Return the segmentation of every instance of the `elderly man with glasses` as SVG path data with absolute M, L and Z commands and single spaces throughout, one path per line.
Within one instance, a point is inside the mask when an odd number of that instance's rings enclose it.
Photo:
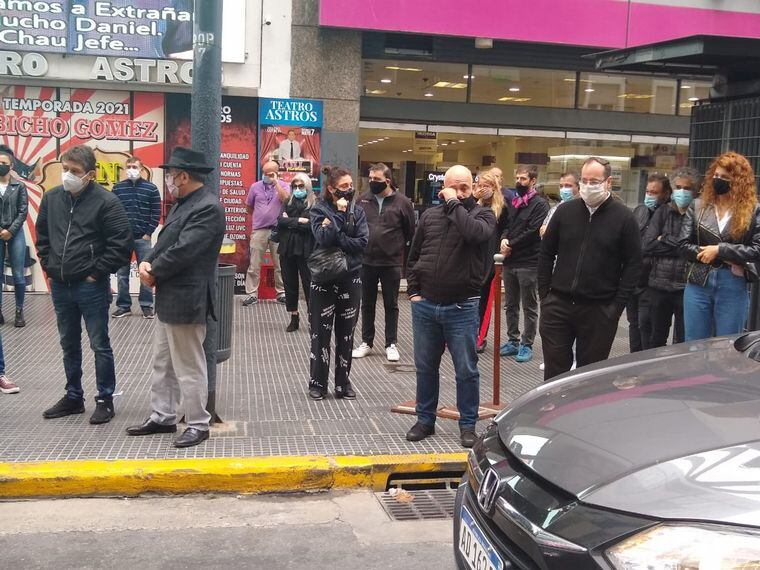
M 571 369 L 573 358 L 572 345 L 576 342 L 577 367 L 607 359 L 609 355 L 621 314 L 636 285 L 642 262 L 641 242 L 638 225 L 631 211 L 621 202 L 611 196 L 611 167 L 608 161 L 599 157 L 589 157 L 583 165 L 580 183 L 580 200 L 572 200 L 560 205 L 549 223 L 541 244 L 538 266 L 538 289 L 541 302 L 540 330 L 545 365 L 544 378 L 548 380 Z

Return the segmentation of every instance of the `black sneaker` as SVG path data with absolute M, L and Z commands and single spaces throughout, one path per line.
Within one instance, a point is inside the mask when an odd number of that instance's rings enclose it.
M 286 297 L 284 293 L 281 293 L 277 295 L 276 300 L 278 303 L 285 304 L 286 302 Z
M 155 317 L 155 313 L 153 308 L 151 307 L 144 307 L 142 310 L 143 314 L 143 318 L 148 319 L 152 319 Z
M 43 412 L 43 417 L 46 419 L 51 419 L 63 417 L 74 414 L 80 414 L 85 412 L 84 399 L 72 399 L 64 396 L 53 406 Z
M 258 303 L 258 297 L 254 295 L 250 295 L 243 300 L 242 305 L 243 307 L 253 305 Z
M 111 316 L 114 318 L 120 318 L 125 317 L 131 315 L 131 311 L 132 310 L 119 307 L 116 310 L 112 312 Z
M 462 446 L 466 448 L 472 448 L 478 438 L 478 436 L 474 428 L 465 428 L 460 430 L 460 441 Z
M 308 394 L 311 399 L 316 400 L 322 400 L 324 399 L 326 394 L 325 392 L 315 388 L 313 388 L 309 390 Z
M 15 314 L 14 326 L 18 328 L 20 328 L 25 327 L 26 323 L 24 317 L 23 309 L 21 308 L 17 308 Z
M 0 325 L 5 324 L 5 320 L 2 311 L 0 311 Z
M 92 424 L 99 424 L 108 423 L 115 415 L 114 408 L 112 400 L 97 398 L 96 401 L 96 408 L 89 421 Z
M 423 424 L 418 421 L 406 434 L 406 439 L 413 442 L 420 441 L 431 435 L 435 434 L 435 429 L 434 425 L 429 425 Z
M 334 391 L 335 399 L 341 399 L 353 400 L 356 398 L 356 394 L 350 383 L 345 386 L 336 386 Z

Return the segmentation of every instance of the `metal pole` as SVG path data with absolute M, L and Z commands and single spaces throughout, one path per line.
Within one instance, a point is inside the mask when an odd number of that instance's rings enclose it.
M 494 289 L 494 339 L 493 356 L 494 360 L 493 369 L 494 376 L 493 381 L 493 402 L 495 406 L 500 406 L 500 358 L 501 318 L 501 293 L 502 271 L 504 255 L 500 254 L 494 254 L 494 269 L 495 273 L 492 285 Z
M 191 110 L 192 148 L 205 154 L 209 164 L 218 166 L 220 153 L 221 129 L 220 121 L 222 64 L 221 60 L 222 8 L 223 3 L 219 0 L 195 0 L 193 39 L 193 55 L 194 59 Z M 216 320 L 208 318 L 204 350 L 206 357 L 208 373 L 208 400 L 207 409 L 212 417 L 212 423 L 218 419 L 215 409 L 215 402 L 217 363 L 216 357 L 218 328 Z M 219 171 L 217 167 L 207 178 L 205 187 L 219 194 Z M 217 275 L 215 275 L 214 283 L 216 288 Z M 216 290 L 211 293 L 217 298 Z

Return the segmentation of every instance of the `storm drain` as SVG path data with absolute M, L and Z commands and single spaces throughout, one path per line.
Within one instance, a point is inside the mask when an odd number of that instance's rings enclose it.
M 401 488 L 393 488 L 388 491 L 375 494 L 381 505 L 390 518 L 397 521 L 426 520 L 438 520 L 453 518 L 456 491 L 454 488 L 436 489 L 415 489 L 409 490 Z

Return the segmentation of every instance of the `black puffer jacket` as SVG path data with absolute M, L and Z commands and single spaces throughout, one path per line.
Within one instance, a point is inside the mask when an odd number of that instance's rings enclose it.
M 21 182 L 11 179 L 5 192 L 4 196 L 0 197 L 0 228 L 8 230 L 14 237 L 19 231 L 23 231 L 23 226 L 26 220 L 28 211 L 28 196 L 26 188 Z
M 284 206 L 284 213 L 287 217 L 281 215 L 278 221 L 278 229 L 279 237 L 278 254 L 282 257 L 308 257 L 314 248 L 314 238 L 310 223 L 300 223 L 297 219 L 302 218 L 309 219 L 310 211 L 305 200 L 293 198 Z
M 491 255 L 490 242 L 496 227 L 496 220 L 492 211 L 475 203 L 468 209 L 458 200 L 450 200 L 446 203 L 426 210 L 421 217 L 413 242 L 409 258 L 407 277 L 409 298 L 418 295 L 435 303 L 449 304 L 480 296 L 486 258 Z
M 650 260 L 651 268 L 648 281 L 649 287 L 670 292 L 683 290 L 685 286 L 685 261 L 679 252 L 679 238 L 685 214 L 680 213 L 674 202 L 659 207 L 652 216 L 642 243 L 643 252 Z

